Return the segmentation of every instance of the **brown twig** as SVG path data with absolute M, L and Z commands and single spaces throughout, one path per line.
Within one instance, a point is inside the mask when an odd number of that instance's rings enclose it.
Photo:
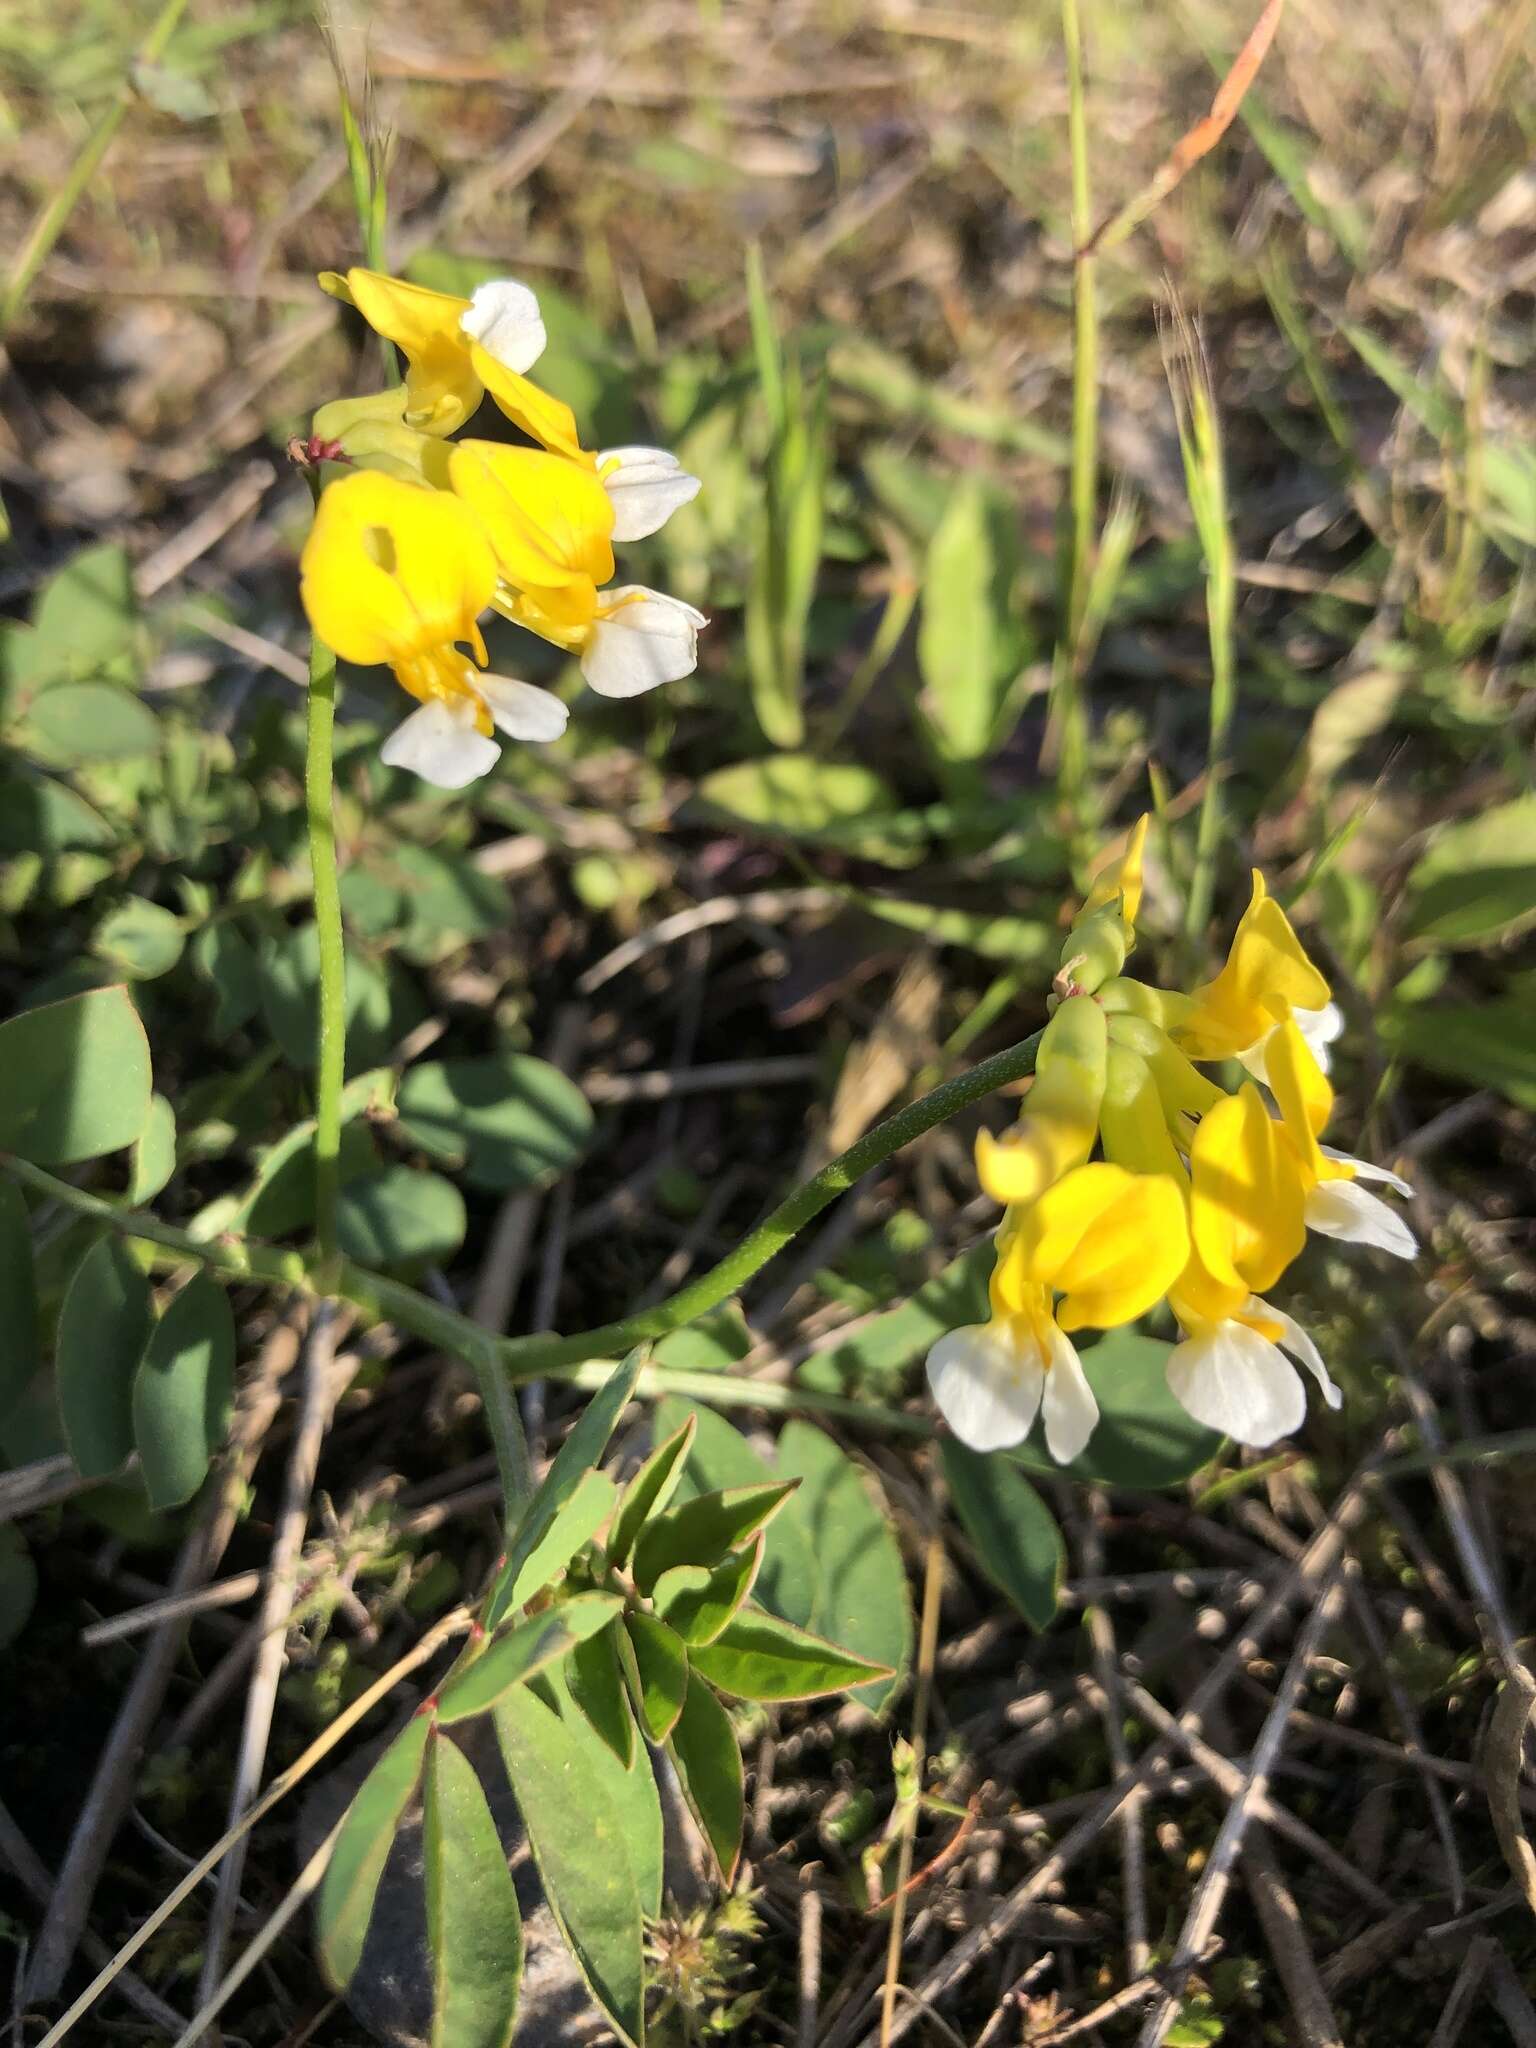
M 1046 1893 L 1075 1861 L 1095 1845 L 1122 1802 L 1163 1763 L 1172 1744 L 1164 1737 L 1141 1754 L 1130 1776 L 1105 1792 L 1040 1865 L 993 1908 L 987 1918 L 955 1942 L 929 1973 L 921 1988 L 926 2003 L 937 2003 L 962 1983 L 981 1956 L 994 1950 L 1038 1898 Z M 1369 1477 L 1396 1442 L 1391 1435 L 1363 1462 L 1341 1494 L 1326 1525 L 1195 1690 L 1179 1720 L 1186 1725 L 1198 1725 L 1200 1717 L 1222 1693 L 1298 1597 L 1330 1579 L 1337 1569 L 1347 1537 L 1367 1511 Z M 891 2039 L 899 2038 L 911 2020 L 904 2013 L 891 2028 Z M 862 2048 L 884 2048 L 879 2034 L 868 2036 Z
M 1140 192 L 1097 230 L 1078 254 L 1087 255 L 1113 248 L 1128 237 L 1197 162 L 1213 149 L 1232 123 L 1277 31 L 1285 0 L 1267 0 L 1261 14 L 1215 94 L 1208 114 L 1186 132 Z
M 1141 1810 L 1145 1795 L 1139 1794 L 1124 1803 L 1115 1821 L 1120 1838 L 1127 1977 L 1133 1980 L 1145 1973 L 1150 1957 L 1146 1895 L 1145 1852 Z M 1107 1608 L 1095 1601 L 1088 1604 L 1085 1613 L 1100 1698 L 1100 1716 L 1115 1781 L 1127 1777 L 1132 1767 L 1125 1735 L 1118 1648 L 1114 1623 Z M 1085 1500 L 1079 1522 L 1079 1543 L 1083 1573 L 1090 1578 L 1101 1575 L 1103 1567 L 1102 1520 L 1108 1510 L 1104 1493 L 1093 1489 Z
M 1489 1936 L 1476 1936 L 1468 1943 L 1460 1968 L 1426 2048 L 1457 2048 L 1499 1945 Z
M 97 1881 L 132 1797 L 143 1748 L 167 1690 L 188 1625 L 182 1617 L 161 1624 L 148 1641 L 120 1705 L 75 1826 L 25 1978 L 24 1995 L 31 2002 L 46 2002 L 57 1995 L 86 1923 Z M 194 1591 L 211 1577 L 237 1524 L 251 1471 L 280 1402 L 279 1383 L 295 1359 L 298 1340 L 294 1329 L 285 1323 L 268 1338 L 253 1387 L 237 1417 L 231 1441 L 200 1521 L 184 1543 L 168 1589 L 172 1597 Z
M 926 1730 L 937 1648 L 945 1560 L 942 1539 L 934 1531 L 927 1540 L 923 1597 L 910 1738 L 916 1796 L 903 1820 L 886 1953 L 882 1993 L 879 2048 L 888 2048 L 895 2035 L 895 1997 L 898 1989 L 905 1915 L 926 1752 Z
M 232 1828 L 258 1794 L 286 1650 L 286 1634 L 308 1522 L 309 1506 L 327 1426 L 350 1372 L 343 1379 L 333 1368 L 340 1330 L 336 1307 L 324 1302 L 315 1311 L 304 1347 L 299 1415 L 291 1446 L 258 1622 L 261 1637 L 250 1682 L 226 1824 Z M 233 1925 L 249 1838 L 237 1841 L 220 1870 L 204 1940 L 204 1958 L 198 1986 L 198 2004 L 206 2002 L 220 1982 L 225 1949 Z
M 1390 1911 L 1395 1901 L 1335 1849 L 1329 1842 L 1264 1790 L 1254 1796 L 1254 1817 L 1287 1839 L 1378 1912 Z M 1243 1768 L 1206 1742 L 1195 1729 L 1188 1727 L 1136 1681 L 1123 1680 L 1127 1702 L 1159 1732 L 1175 1741 L 1230 1800 L 1240 1795 L 1244 1784 Z
M 1289 1713 L 1307 1679 L 1309 1666 L 1323 1635 L 1345 1604 L 1335 1561 L 1310 1616 L 1299 1633 L 1273 1705 L 1249 1757 L 1242 1784 L 1227 1811 L 1190 1904 L 1168 1970 L 1168 1992 L 1143 2024 L 1136 2048 L 1159 2048 L 1178 2013 L 1183 1986 L 1213 1934 L 1247 1830 L 1285 1742 Z

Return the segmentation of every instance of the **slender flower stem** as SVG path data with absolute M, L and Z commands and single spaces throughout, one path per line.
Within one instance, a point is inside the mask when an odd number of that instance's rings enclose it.
M 319 1004 L 314 1151 L 315 1171 L 315 1236 L 321 1261 L 332 1264 L 337 1256 L 337 1213 L 342 1092 L 345 1066 L 345 960 L 335 843 L 333 785 L 333 734 L 336 676 L 336 658 L 316 637 L 311 647 L 305 791 L 319 962 Z
M 534 1376 L 561 1364 L 630 1349 L 634 1344 L 669 1333 L 707 1312 L 745 1284 L 821 1210 L 884 1159 L 969 1103 L 1032 1070 L 1040 1033 L 944 1084 L 882 1122 L 787 1197 L 722 1261 L 684 1288 L 648 1310 L 572 1337 L 534 1336 L 503 1344 L 501 1358 L 515 1379 Z
M 1222 782 L 1236 700 L 1234 650 L 1235 578 L 1228 550 L 1208 563 L 1207 596 L 1209 638 L 1212 664 L 1206 780 L 1197 823 L 1194 870 L 1187 904 L 1186 932 L 1192 941 L 1199 938 L 1209 920 L 1214 896 L 1216 855 L 1222 831 L 1224 810 Z M 1220 476 L 1219 454 L 1215 471 Z
M 1223 450 L 1216 402 L 1197 333 L 1191 332 L 1186 343 L 1185 370 L 1173 379 L 1173 388 L 1188 490 L 1206 567 L 1206 599 L 1211 671 L 1206 779 L 1197 823 L 1194 866 L 1186 909 L 1186 936 L 1192 944 L 1200 940 L 1210 916 L 1214 893 L 1216 857 L 1224 822 L 1223 778 L 1237 697 L 1235 659 L 1236 563 L 1228 517 Z
M 1098 459 L 1098 328 L 1095 257 L 1087 250 L 1093 227 L 1083 50 L 1078 0 L 1061 0 L 1061 23 L 1067 63 L 1072 194 L 1071 225 L 1075 253 L 1073 391 L 1070 472 L 1070 545 L 1063 630 L 1058 642 L 1053 673 L 1053 726 L 1058 755 L 1060 785 L 1075 819 L 1086 771 L 1087 727 L 1084 691 L 1082 638 L 1092 575 L 1096 528 Z
M 584 1384 L 583 1366 L 684 1326 L 740 1288 L 836 1197 L 907 1144 L 977 1100 L 1033 1072 L 1038 1032 L 954 1078 L 893 1114 L 786 1197 L 752 1233 L 717 1265 L 664 1301 L 633 1316 L 577 1335 L 493 1340 L 468 1318 L 405 1285 L 338 1257 L 326 1273 L 302 1253 L 230 1236 L 206 1242 L 144 1213 L 129 1211 L 18 1158 L 0 1154 L 0 1169 L 44 1196 L 161 1250 L 157 1263 L 173 1267 L 192 1261 L 220 1276 L 344 1298 L 371 1321 L 393 1323 L 479 1369 L 484 1390 L 492 1360 L 510 1384 L 544 1376 L 562 1376 Z M 758 1387 L 720 1375 L 690 1375 L 687 1391 L 730 1405 L 746 1399 L 764 1406 L 788 1405 L 820 1409 L 881 1426 L 894 1413 L 797 1388 Z M 650 1388 L 683 1390 L 679 1375 L 651 1368 Z M 501 1411 L 486 1399 L 494 1435 Z
M 333 742 L 336 666 L 334 655 L 316 638 L 311 651 L 305 790 L 319 959 L 319 1024 L 314 1145 L 315 1177 L 315 1234 L 320 1273 L 306 1268 L 306 1278 L 324 1291 L 348 1296 L 349 1267 L 340 1258 L 337 1237 L 340 1138 L 345 1068 L 345 957 L 334 832 Z M 497 1458 L 509 1528 L 517 1521 L 534 1491 L 529 1454 L 517 1403 L 498 1364 L 494 1341 L 454 1311 L 443 1311 L 408 1289 L 399 1289 L 415 1305 L 451 1319 L 452 1335 L 444 1347 L 467 1361 L 474 1372 Z M 392 1315 L 408 1327 L 422 1328 L 407 1315 Z

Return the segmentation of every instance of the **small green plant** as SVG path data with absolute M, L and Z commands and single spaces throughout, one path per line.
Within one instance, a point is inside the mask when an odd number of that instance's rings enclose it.
M 749 1948 L 764 1931 L 751 1894 L 733 1890 L 711 1906 L 698 1907 L 687 1913 L 669 1912 L 648 1924 L 646 1946 L 649 1980 L 655 2002 L 652 2015 L 653 2039 L 687 2048 L 715 2039 L 732 2039 L 751 2019 L 762 1997 L 759 1989 L 738 1987 L 753 1974 Z

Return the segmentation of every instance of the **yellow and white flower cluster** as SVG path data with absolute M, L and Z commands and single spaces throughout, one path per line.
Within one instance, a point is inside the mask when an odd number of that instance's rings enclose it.
M 1265 1297 L 1302 1249 L 1308 1230 L 1412 1258 L 1418 1245 L 1399 1215 L 1361 1183 L 1374 1180 L 1410 1194 L 1398 1176 L 1320 1144 L 1333 1104 L 1326 1049 L 1341 1023 L 1326 982 L 1255 870 L 1252 898 L 1219 975 L 1186 994 L 1156 989 L 1122 975 L 1138 915 L 1147 820 L 1141 820 L 1119 865 L 1095 887 L 1066 942 L 1033 1080 L 1018 1124 L 1000 1140 L 983 1132 L 976 1153 L 985 1191 L 1006 1205 L 990 1287 L 990 1320 L 946 1333 L 928 1354 L 929 1385 L 952 1430 L 967 1445 L 982 1452 L 1021 1443 L 1040 1414 L 1051 1457 L 1067 1463 L 1086 1447 L 1099 1411 L 1069 1332 L 1126 1325 L 1166 1298 L 1183 1334 L 1166 1366 L 1171 1391 L 1195 1418 L 1243 1443 L 1262 1447 L 1297 1429 L 1305 1414 L 1305 1388 L 1291 1358 L 1311 1372 L 1330 1407 L 1341 1398 L 1311 1337 Z M 1229 1094 L 1196 1064 L 1237 1059 L 1253 1078 Z
M 374 397 L 338 400 L 315 415 L 310 457 L 346 468 L 323 488 L 301 562 L 303 602 L 315 633 L 341 658 L 359 664 L 387 663 L 419 705 L 388 738 L 382 757 L 444 788 L 458 788 L 490 769 L 500 754 L 494 734 L 546 742 L 563 731 L 569 714 L 558 698 L 522 680 L 490 673 L 479 618 L 491 609 L 576 656 L 587 684 L 606 697 L 629 697 L 691 673 L 703 616 L 686 603 L 637 585 L 614 585 L 613 545 L 649 536 L 698 492 L 699 484 L 664 450 L 640 447 L 585 451 L 571 410 L 528 378 L 547 341 L 535 294 L 512 279 L 486 283 L 467 300 L 357 268 L 319 281 L 400 350 L 407 364 L 404 383 Z M 533 446 L 450 437 L 467 423 L 486 394 Z

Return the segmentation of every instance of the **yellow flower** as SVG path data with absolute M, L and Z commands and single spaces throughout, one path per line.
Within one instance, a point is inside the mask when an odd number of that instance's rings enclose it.
M 1250 1064 L 1261 1057 L 1265 1042 L 1278 1023 L 1293 1014 L 1314 1019 L 1314 1027 L 1329 1037 L 1337 1034 L 1338 1014 L 1330 1002 L 1328 983 L 1303 949 L 1282 907 L 1268 895 L 1261 873 L 1253 871 L 1251 901 L 1240 922 L 1225 965 L 1213 980 L 1199 986 L 1169 1025 L 1179 1045 L 1195 1060 L 1217 1060 L 1235 1056 Z
M 1107 1035 L 1105 1014 L 1092 996 L 1078 995 L 1063 1000 L 1046 1026 L 1036 1057 L 1035 1073 L 1018 1124 L 1000 1140 L 983 1130 L 977 1138 L 976 1159 L 980 1184 L 992 1198 L 1009 1205 L 1031 1203 L 1064 1174 L 1088 1160 L 1094 1144 L 1105 1081 Z
M 614 574 L 612 503 L 594 471 L 553 453 L 468 439 L 457 444 L 449 454 L 449 478 L 456 496 L 475 512 L 495 554 L 502 581 L 518 593 L 580 592 L 580 609 L 595 608 L 595 590 Z
M 455 494 L 477 514 L 496 554 L 500 578 L 494 604 L 505 616 L 577 656 L 584 679 L 599 695 L 627 698 L 690 674 L 697 664 L 697 632 L 707 621 L 692 605 L 636 585 L 598 589 L 613 572 L 614 502 L 597 473 L 555 455 L 469 440 L 453 449 L 448 466 Z
M 1132 829 L 1126 847 L 1118 861 L 1111 861 L 1092 885 L 1080 915 L 1087 915 L 1119 900 L 1120 913 L 1128 927 L 1134 928 L 1139 909 L 1143 886 L 1144 855 L 1151 814 L 1143 814 Z
M 1190 1241 L 1184 1194 L 1176 1179 L 1162 1175 L 1134 1173 L 1106 1161 L 1076 1167 L 1027 1209 L 1013 1212 L 1005 1225 L 1002 1265 L 1016 1279 L 1050 1286 L 1063 1296 L 1056 1317 L 1064 1331 L 1085 1327 L 1115 1328 L 1136 1319 L 1160 1300 L 1187 1263 Z
M 1010 1209 L 998 1236 L 998 1255 L 990 1286 L 991 1319 L 946 1333 L 929 1351 L 927 1371 L 934 1398 L 956 1435 L 974 1450 L 998 1449 L 1022 1441 L 1041 1412 L 1049 1451 L 1058 1462 L 1068 1462 L 1083 1450 L 1098 1419 L 1098 1407 L 1068 1331 L 1087 1326 L 1117 1327 L 1142 1313 L 1163 1294 L 1187 1262 L 1189 1243 L 1183 1194 L 1175 1180 L 1098 1163 L 1075 1168 L 1027 1209 Z
M 1333 1091 L 1300 1027 L 1290 1018 L 1273 1033 L 1267 1052 L 1268 1080 L 1282 1115 L 1284 1136 L 1295 1160 L 1304 1192 L 1305 1226 L 1341 1241 L 1366 1244 L 1404 1258 L 1414 1258 L 1419 1248 L 1414 1234 L 1390 1206 L 1358 1184 L 1361 1179 L 1385 1183 L 1404 1196 L 1412 1195 L 1410 1184 L 1390 1171 L 1319 1144 L 1332 1111 Z
M 571 409 L 530 382 L 525 375 L 543 351 L 547 337 L 534 292 L 512 279 L 483 283 L 468 300 L 355 266 L 344 275 L 321 273 L 321 288 L 356 308 L 375 331 L 398 347 L 407 359 L 405 425 L 438 437 L 452 434 L 473 415 L 487 389 L 505 415 L 543 446 L 585 461 Z
M 1191 1229 L 1194 1245 L 1206 1270 L 1221 1284 L 1257 1293 L 1272 1284 L 1304 1247 L 1304 1185 L 1295 1158 L 1253 1084 L 1247 1082 L 1236 1097 L 1227 1097 L 1202 1117 L 1191 1148 Z
M 1183 1184 L 1188 1178 L 1173 1136 L 1177 1121 L 1170 1119 L 1153 1066 L 1141 1053 L 1113 1040 L 1108 1047 L 1105 1088 L 1100 1109 L 1100 1133 L 1106 1159 L 1135 1172 L 1166 1174 Z
M 483 673 L 487 653 L 478 623 L 498 584 L 496 559 L 473 513 L 451 495 L 376 472 L 360 471 L 325 488 L 301 557 L 301 594 L 313 631 L 342 659 L 362 665 L 386 663 L 420 705 L 385 742 L 383 758 L 445 788 L 457 788 L 487 770 L 500 755 L 493 727 L 519 740 L 546 740 L 559 736 L 568 715 L 557 699 L 519 679 Z

